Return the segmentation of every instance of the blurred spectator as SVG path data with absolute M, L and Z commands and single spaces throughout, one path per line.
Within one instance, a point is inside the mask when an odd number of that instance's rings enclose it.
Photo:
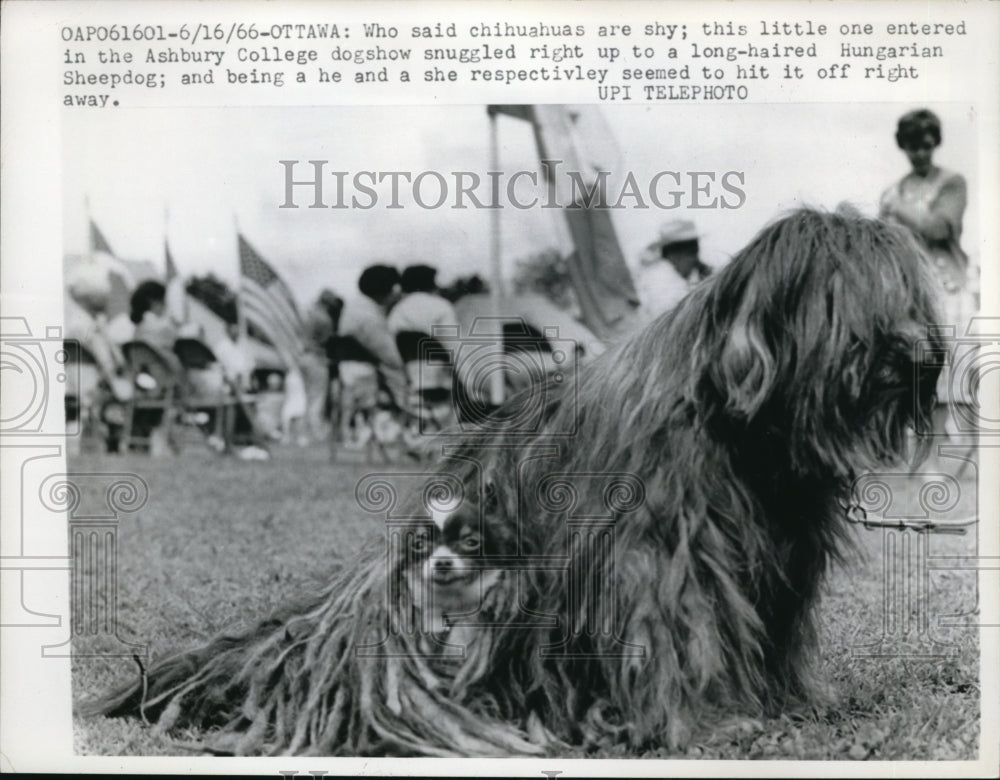
M 222 422 L 222 426 L 230 432 L 232 437 L 248 441 L 249 445 L 239 450 L 237 455 L 244 459 L 268 460 L 269 455 L 263 446 L 265 438 L 270 438 L 266 432 L 258 430 L 259 425 L 255 421 L 257 415 L 243 404 L 243 396 L 251 387 L 251 379 L 255 366 L 246 338 L 241 335 L 238 323 L 229 322 L 222 337 L 212 345 L 225 386 L 236 400 L 235 407 L 226 409 L 226 415 L 234 415 Z M 221 452 L 226 448 L 226 440 L 215 433 L 209 437 L 209 446 Z
M 316 440 L 323 440 L 328 434 L 324 419 L 324 414 L 330 390 L 330 368 L 328 356 L 328 347 L 335 333 L 336 325 L 331 316 L 331 309 L 336 310 L 339 299 L 331 290 L 324 290 L 312 306 L 306 311 L 304 319 L 304 351 L 299 360 L 299 364 L 302 374 L 306 399 L 305 426 L 307 434 Z
M 337 361 L 334 348 L 335 338 L 339 330 L 339 324 L 344 305 L 343 299 L 329 290 L 324 290 L 320 296 L 320 302 L 325 309 L 332 327 L 331 335 L 324 345 L 326 353 L 329 379 L 323 418 L 330 421 L 331 428 L 335 436 L 338 429 L 337 422 L 337 411 L 339 404 L 340 391 Z
M 192 366 L 186 364 L 181 360 L 184 369 L 186 381 L 186 389 L 196 397 L 203 399 L 224 398 L 228 392 L 228 379 L 225 372 L 225 368 L 219 360 L 217 354 L 212 350 L 215 360 L 205 365 Z M 188 322 L 178 328 L 178 340 L 191 340 L 204 344 L 204 328 L 197 323 Z
M 421 264 L 408 266 L 402 274 L 401 285 L 403 297 L 390 313 L 388 319 L 389 328 L 395 336 L 404 333 L 419 333 L 442 339 L 442 334 L 434 329 L 448 327 L 458 329 L 459 320 L 453 305 L 440 295 L 436 282 L 437 270 L 431 266 Z M 414 419 L 408 432 L 412 437 L 412 443 L 417 443 L 416 434 L 427 425 L 442 427 L 448 421 L 453 407 L 451 401 L 452 373 L 449 366 L 436 364 L 413 353 L 413 346 L 400 345 L 406 362 L 404 366 L 411 391 L 410 404 L 419 414 L 424 423 Z
M 251 376 L 255 367 L 246 338 L 241 336 L 239 327 L 237 323 L 231 322 L 226 325 L 224 336 L 210 346 L 221 366 L 226 380 L 235 388 L 241 391 L 249 390 Z
M 969 260 L 960 243 L 967 200 L 966 182 L 962 174 L 934 165 L 933 156 L 942 139 L 941 122 L 935 114 L 925 108 L 905 114 L 897 124 L 896 142 L 910 163 L 911 171 L 884 192 L 880 200 L 880 217 L 907 227 L 926 251 L 939 286 L 939 301 L 944 319 L 943 324 L 963 328 L 974 307 L 968 287 Z
M 652 319 L 675 307 L 696 284 L 711 275 L 711 268 L 702 262 L 699 255 L 699 237 L 693 222 L 685 219 L 677 219 L 665 223 L 661 228 L 658 239 L 647 246 L 640 261 L 641 269 L 637 286 L 646 315 Z
M 162 283 L 152 280 L 148 280 L 139 284 L 130 299 L 130 318 L 135 325 L 134 339 L 150 344 L 172 358 L 174 342 L 178 339 L 178 326 L 166 315 L 166 289 Z
M 66 336 L 77 340 L 93 354 L 108 389 L 116 400 L 127 400 L 131 395 L 131 387 L 124 376 L 124 362 L 119 345 L 109 332 L 106 310 L 111 292 L 110 282 L 103 269 L 97 269 L 99 274 L 86 267 L 77 271 L 68 283 L 69 297 L 66 308 Z
M 407 409 L 407 385 L 401 358 L 388 325 L 385 307 L 394 298 L 396 287 L 400 280 L 398 271 L 390 266 L 374 265 L 365 269 L 359 278 L 358 287 L 360 294 L 345 302 L 341 316 L 339 335 L 352 337 L 378 360 L 378 370 L 396 406 L 402 409 Z M 353 377 L 345 377 L 342 369 L 341 379 L 347 386 Z
M 439 294 L 451 303 L 454 303 L 465 296 L 470 295 L 484 294 L 489 292 L 488 286 L 478 274 L 474 274 L 469 276 L 456 278 L 451 284 L 439 290 Z
M 394 306 L 388 317 L 389 330 L 394 334 L 406 331 L 414 331 L 432 335 L 435 326 L 458 326 L 458 318 L 452 305 L 440 295 L 436 283 L 437 270 L 430 265 L 413 265 L 405 268 L 401 278 L 402 299 Z
M 76 404 L 96 412 L 107 452 L 117 452 L 123 423 L 123 403 L 131 399 L 133 388 L 127 377 L 119 342 L 112 334 L 107 315 L 112 288 L 106 269 L 96 264 L 87 264 L 77 268 L 67 280 L 68 294 L 66 301 L 65 338 L 78 341 L 94 358 L 100 379 L 95 387 L 71 387 L 67 383 L 67 395 L 76 394 Z M 71 437 L 67 442 L 67 446 L 80 443 L 78 437 Z
M 942 141 L 942 126 L 939 117 L 926 108 L 905 113 L 898 121 L 895 142 L 908 159 L 911 170 L 897 182 L 884 191 L 880 199 L 880 217 L 909 229 L 922 248 L 935 285 L 935 291 L 942 325 L 953 327 L 961 335 L 977 309 L 974 279 L 970 279 L 969 258 L 961 246 L 964 214 L 967 206 L 967 185 L 963 174 L 935 165 L 932 157 Z M 938 405 L 934 422 L 936 432 L 945 431 L 954 442 L 962 437 L 949 406 L 967 406 L 974 403 L 976 371 L 967 372 L 970 376 L 955 378 L 950 367 L 956 365 L 976 366 L 977 360 L 969 354 L 975 350 L 975 344 L 956 344 L 938 379 L 937 388 Z M 970 412 L 962 412 L 965 419 L 976 419 Z
M 340 319 L 344 305 L 344 302 L 342 298 L 327 288 L 320 294 L 319 301 L 326 311 L 328 316 L 334 333 L 338 331 Z
M 284 404 L 284 383 L 282 375 L 277 372 L 270 372 L 267 376 L 264 386 L 257 394 L 257 423 L 260 435 L 279 441 L 282 437 L 282 411 Z
M 177 327 L 166 314 L 166 290 L 163 284 L 154 280 L 148 280 L 139 284 L 130 298 L 130 319 L 135 325 L 134 339 L 144 342 L 158 350 L 162 358 L 178 377 L 183 373 L 182 366 L 173 351 L 174 344 L 179 336 Z M 172 454 L 172 443 L 168 440 L 162 410 L 141 410 L 133 417 L 133 430 L 141 432 L 148 432 L 149 454 L 155 457 Z M 150 375 L 141 372 L 136 378 L 136 385 L 144 391 L 156 391 L 156 382 Z
M 309 442 L 305 426 L 305 417 L 307 409 L 307 401 L 305 385 L 302 372 L 297 365 L 291 365 L 285 377 L 285 389 L 281 411 L 281 424 L 284 441 L 288 443 L 295 443 L 301 446 L 306 446 Z
M 514 276 L 512 280 L 514 292 L 519 295 L 528 294 L 538 294 L 543 295 L 563 310 L 570 312 L 576 320 L 582 316 L 572 281 L 570 270 L 571 255 L 565 255 L 558 249 L 548 248 L 516 261 Z

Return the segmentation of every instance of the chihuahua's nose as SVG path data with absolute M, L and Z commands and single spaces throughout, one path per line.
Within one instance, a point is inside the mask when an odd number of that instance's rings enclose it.
M 450 571 L 454 566 L 454 561 L 450 558 L 445 557 L 443 558 L 437 558 L 434 562 L 434 567 L 435 571 L 443 572 Z

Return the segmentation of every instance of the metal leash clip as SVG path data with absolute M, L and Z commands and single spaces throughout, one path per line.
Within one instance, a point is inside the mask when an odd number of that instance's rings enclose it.
M 882 517 L 871 517 L 861 505 L 856 503 L 850 504 L 841 502 L 845 518 L 849 523 L 862 526 L 869 530 L 891 528 L 903 530 L 910 530 L 920 533 L 934 533 L 952 535 L 965 535 L 967 531 L 967 526 L 974 524 L 977 520 L 976 516 L 943 523 L 928 519 L 905 518 L 889 519 Z

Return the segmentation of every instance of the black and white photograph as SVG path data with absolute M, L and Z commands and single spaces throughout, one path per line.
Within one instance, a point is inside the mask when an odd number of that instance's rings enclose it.
M 168 4 L 178 16 L 118 3 L 129 24 L 59 18 L 43 3 L 42 26 L 53 35 L 47 160 L 5 172 L 2 367 L 4 720 L 36 718 L 51 698 L 58 755 L 79 771 L 486 774 L 852 773 L 860 760 L 870 772 L 973 775 L 996 763 L 997 300 L 997 100 L 985 101 L 950 64 L 973 39 L 995 84 L 997 45 L 977 36 L 999 23 L 983 4 L 928 19 L 921 3 L 876 4 L 868 16 L 813 11 L 812 4 L 755 5 L 628 4 L 619 21 L 606 3 L 512 4 L 430 4 L 426 25 L 400 3 L 379 3 L 369 26 L 356 3 L 346 23 L 335 4 L 288 4 L 290 24 L 253 24 L 265 4 Z M 829 92 L 753 93 L 796 78 L 806 68 Z M 5 743 L 5 771 L 45 765 L 40 734 L 23 765 Z M 11 122 L 9 96 L 2 114 L 11 148 L 31 148 L 31 132 Z M 178 23 L 195 6 L 234 23 Z M 315 97 L 342 79 L 354 82 L 343 101 Z M 4 92 L 15 79 L 10 54 L 3 62 Z M 600 88 L 581 100 L 580 80 Z

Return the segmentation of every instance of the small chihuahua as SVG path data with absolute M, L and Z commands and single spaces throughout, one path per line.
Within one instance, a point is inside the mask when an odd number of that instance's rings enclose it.
M 465 499 L 452 510 L 433 513 L 433 522 L 421 525 L 412 536 L 412 549 L 415 559 L 408 570 L 408 584 L 416 607 L 423 619 L 423 629 L 439 641 L 446 640 L 449 645 L 467 645 L 484 624 L 481 617 L 476 619 L 488 606 L 490 591 L 503 575 L 498 558 L 512 553 L 514 532 L 501 516 L 495 488 L 487 483 L 482 503 Z

